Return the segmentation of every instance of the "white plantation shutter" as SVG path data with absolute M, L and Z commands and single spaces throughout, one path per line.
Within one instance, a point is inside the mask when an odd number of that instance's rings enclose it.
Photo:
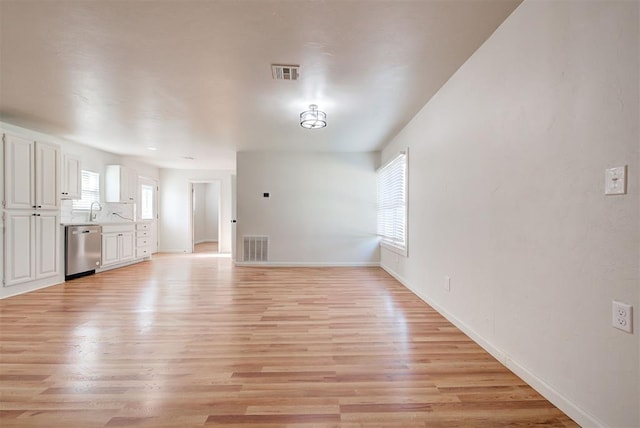
M 81 181 L 82 185 L 81 198 L 80 200 L 73 200 L 73 210 L 90 210 L 91 203 L 95 201 L 100 202 L 100 197 L 99 174 L 91 171 L 81 170 Z
M 382 244 L 406 252 L 407 194 L 407 154 L 403 152 L 379 169 L 377 173 L 378 233 L 382 239 Z

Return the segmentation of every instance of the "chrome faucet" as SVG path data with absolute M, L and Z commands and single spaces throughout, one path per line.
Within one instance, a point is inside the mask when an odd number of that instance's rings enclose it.
M 90 210 L 90 214 L 89 221 L 96 221 L 97 213 L 98 212 L 94 212 L 94 204 L 97 204 L 98 208 L 96 211 L 100 211 L 102 210 L 102 206 L 101 205 L 98 201 L 95 201 L 91 203 Z

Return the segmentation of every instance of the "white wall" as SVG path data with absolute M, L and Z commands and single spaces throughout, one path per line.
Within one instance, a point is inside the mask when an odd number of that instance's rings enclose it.
M 195 243 L 214 242 L 218 242 L 219 214 L 219 209 L 220 181 L 208 183 L 194 183 L 195 199 L 194 222 L 194 235 Z
M 220 219 L 219 252 L 231 253 L 231 208 L 232 204 L 231 185 L 231 175 L 235 172 L 231 171 L 160 169 L 160 251 L 169 252 L 191 252 L 191 217 L 189 200 L 191 192 L 190 187 L 192 182 L 220 182 Z
M 194 196 L 194 202 L 193 217 L 194 225 L 194 237 L 195 243 L 201 243 L 206 241 L 206 224 L 207 220 L 206 215 L 206 183 L 197 183 L 193 184 Z
M 525 1 L 382 152 L 385 160 L 401 149 L 409 146 L 409 257 L 405 259 L 383 249 L 381 257 L 383 265 L 576 419 L 585 426 L 640 427 L 639 404 L 639 325 L 636 317 L 633 336 L 611 328 L 611 300 L 618 299 L 634 305 L 639 315 L 639 133 L 638 2 Z M 625 196 L 604 196 L 604 169 L 629 164 L 629 194 Z M 451 292 L 443 288 L 444 276 L 451 276 Z
M 206 183 L 206 191 L 205 195 L 206 201 L 206 216 L 207 218 L 205 226 L 205 239 L 210 242 L 217 242 L 219 233 L 219 210 L 220 182 L 215 182 L 211 183 Z
M 376 234 L 376 195 L 375 172 L 379 159 L 379 153 L 287 153 L 239 152 L 237 158 L 237 229 L 238 261 L 242 261 L 242 236 L 247 235 L 269 235 L 269 262 L 276 264 L 301 264 L 356 265 L 377 264 L 379 260 L 378 241 Z M 271 193 L 269 198 L 262 197 L 265 192 Z
M 4 238 L 5 234 L 4 227 L 4 220 L 0 222 L 0 236 L 2 236 L 2 241 L 0 247 L 0 284 L 2 279 L 4 279 Z M 0 201 L 4 201 L 4 150 L 4 142 L 3 140 L 0 152 Z M 0 126 L 1 129 L 1 123 Z

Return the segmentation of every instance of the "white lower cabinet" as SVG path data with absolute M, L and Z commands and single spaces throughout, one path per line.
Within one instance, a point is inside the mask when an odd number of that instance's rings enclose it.
M 5 286 L 10 286 L 49 277 L 59 275 L 59 259 L 60 255 L 59 248 L 59 216 L 56 212 L 14 211 L 5 213 L 5 246 L 4 250 L 5 260 Z
M 135 237 L 134 224 L 128 225 L 114 225 L 102 226 L 102 257 L 101 266 L 106 266 L 126 262 L 135 258 Z
M 135 256 L 135 236 L 133 231 L 130 232 L 122 233 L 120 237 L 121 247 L 120 246 L 121 254 L 121 260 L 123 261 L 133 259 Z
M 136 258 L 147 258 L 151 256 L 153 252 L 153 247 L 155 242 L 155 238 L 151 227 L 152 226 L 150 222 L 140 222 L 136 224 Z
M 119 260 L 119 238 L 117 233 L 102 233 L 102 258 L 101 262 L 102 266 L 117 263 Z
M 35 263 L 36 270 L 35 275 L 37 279 L 58 275 L 60 267 L 59 258 L 59 235 L 60 231 L 59 222 L 59 215 L 56 213 L 37 213 L 35 225 L 36 227 L 35 240 L 36 244 L 35 249 L 36 250 Z

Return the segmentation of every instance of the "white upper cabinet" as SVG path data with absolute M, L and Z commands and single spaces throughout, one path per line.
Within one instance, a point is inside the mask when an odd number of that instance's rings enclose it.
M 60 146 L 42 142 L 35 142 L 5 133 L 4 137 L 5 185 L 5 209 L 30 209 L 57 210 L 59 206 L 60 178 Z
M 105 172 L 105 198 L 106 202 L 135 203 L 137 190 L 137 174 L 134 169 L 119 165 L 107 165 Z
M 54 210 L 59 208 L 60 180 L 61 173 L 60 172 L 60 150 L 59 146 L 47 143 L 39 142 L 35 142 L 35 187 L 36 207 L 39 209 L 49 209 Z
M 60 197 L 63 199 L 81 199 L 82 192 L 81 183 L 81 162 L 79 158 L 68 154 L 63 154 L 62 159 L 62 173 L 61 192 Z
M 35 200 L 35 171 L 34 142 L 23 138 L 7 134 L 4 134 L 5 200 L 5 208 L 10 209 L 32 209 L 36 207 Z

